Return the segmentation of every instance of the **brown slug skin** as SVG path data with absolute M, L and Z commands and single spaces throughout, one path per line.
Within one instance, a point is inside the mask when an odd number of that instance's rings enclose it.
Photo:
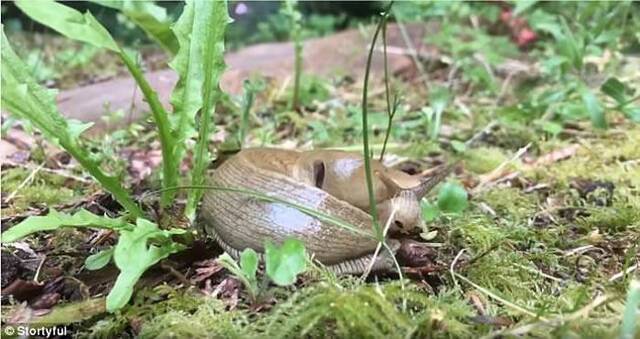
M 265 240 L 271 240 L 278 244 L 290 236 L 303 241 L 308 251 L 314 254 L 316 259 L 327 265 L 336 264 L 349 259 L 357 258 L 374 251 L 378 242 L 373 238 L 355 234 L 341 227 L 324 223 L 292 207 L 277 203 L 267 202 L 239 193 L 209 190 L 204 195 L 200 212 L 206 230 L 215 234 L 230 247 L 240 250 L 249 247 L 262 253 Z M 290 157 L 295 157 L 297 152 L 271 149 L 248 149 L 242 151 L 222 164 L 208 179 L 208 184 L 218 186 L 251 190 L 288 200 L 336 217 L 348 222 L 362 231 L 373 234 L 370 215 L 343 201 L 337 199 L 321 189 L 301 183 L 285 174 L 294 164 Z
M 372 219 L 368 213 L 368 198 L 361 155 L 347 152 L 323 150 L 304 152 L 266 148 L 244 149 L 220 165 L 207 179 L 209 185 L 250 190 L 273 196 L 314 209 L 342 220 L 372 236 L 356 234 L 342 227 L 320 221 L 294 208 L 283 204 L 264 201 L 241 193 L 207 190 L 204 195 L 199 217 L 205 228 L 228 251 L 237 252 L 248 247 L 263 253 L 263 244 L 268 239 L 278 244 L 290 236 L 303 241 L 308 251 L 313 254 L 315 259 L 327 265 L 340 265 L 348 261 L 347 268 L 341 267 L 340 272 L 356 273 L 366 267 L 358 258 L 367 258 L 376 248 L 378 242 L 373 238 Z M 381 217 L 388 216 L 392 204 L 405 209 L 398 216 L 409 214 L 405 222 L 417 224 L 419 220 L 419 199 L 413 191 L 404 188 L 412 185 L 425 186 L 425 181 L 385 167 L 380 163 L 374 160 L 373 170 L 376 174 L 374 182 L 376 200 L 382 208 Z

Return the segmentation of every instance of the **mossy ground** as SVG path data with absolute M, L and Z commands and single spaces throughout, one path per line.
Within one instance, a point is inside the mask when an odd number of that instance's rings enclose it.
M 74 325 L 77 336 L 104 338 L 137 335 L 144 338 L 191 337 L 247 338 L 252 337 L 394 337 L 398 338 L 512 336 L 579 338 L 617 337 L 627 284 L 636 273 L 615 277 L 640 260 L 640 129 L 637 124 L 617 119 L 609 130 L 599 131 L 586 127 L 587 133 L 552 136 L 522 119 L 491 118 L 483 97 L 467 100 L 467 110 L 477 113 L 471 118 L 458 107 L 447 110 L 443 120 L 448 130 L 445 141 L 428 139 L 423 112 L 415 106 L 424 104 L 425 88 L 414 84 L 394 83 L 405 95 L 405 105 L 401 106 L 391 137 L 390 153 L 416 160 L 420 166 L 459 158 L 462 162 L 456 177 L 472 192 L 469 208 L 460 215 L 442 215 L 427 226 L 438 233 L 432 241 L 438 253 L 433 263 L 441 269 L 420 277 L 406 277 L 402 285 L 394 275 L 374 277 L 363 283 L 352 277 L 335 278 L 329 275 L 309 273 L 294 288 L 269 287 L 266 305 L 253 305 L 238 284 L 233 290 L 240 298 L 232 302 L 197 283 L 190 287 L 170 276 L 161 282 L 140 287 L 129 306 L 117 314 L 102 314 Z M 341 86 L 339 81 L 315 78 L 303 87 L 305 106 L 302 113 L 287 110 L 288 91 L 277 98 L 278 86 L 268 86 L 260 95 L 248 142 L 252 145 L 287 144 L 300 146 L 345 147 L 360 151 L 359 108 L 357 100 L 340 100 L 340 93 L 359 98 L 361 88 L 356 85 Z M 34 207 L 52 207 L 77 201 L 95 192 L 95 186 L 76 183 L 53 172 L 39 172 L 27 180 L 33 170 L 14 168 L 2 172 L 3 217 L 23 213 Z M 53 262 L 73 276 L 82 271 L 83 258 L 96 251 L 88 239 L 90 232 L 66 230 L 30 238 L 27 242 L 36 251 L 60 258 Z M 382 145 L 386 121 L 383 96 L 372 99 L 372 144 Z M 86 48 L 78 51 L 79 65 L 93 62 L 98 67 L 105 60 L 108 77 L 118 73 L 121 65 Z M 505 168 L 516 175 L 475 191 L 476 183 L 507 161 Z M 476 144 L 461 152 L 453 149 L 450 141 L 465 141 L 493 121 L 497 126 Z M 238 115 L 217 115 L 220 131 L 231 134 L 238 130 Z M 537 165 L 534 160 L 577 144 L 576 150 L 564 158 Z M 144 136 L 124 136 L 119 146 L 154 140 L 153 131 Z M 77 81 L 77 74 L 54 70 L 60 86 Z M 526 156 L 512 160 L 517 151 L 530 143 Z M 229 97 L 222 112 L 238 112 Z M 112 162 L 117 162 L 118 150 L 105 150 Z M 231 278 L 223 271 L 215 280 L 216 284 Z M 152 176 L 148 185 L 157 186 L 158 176 Z M 180 272 L 193 275 L 192 266 Z M 104 294 L 104 287 L 91 289 Z M 10 202 L 3 200 L 15 192 Z

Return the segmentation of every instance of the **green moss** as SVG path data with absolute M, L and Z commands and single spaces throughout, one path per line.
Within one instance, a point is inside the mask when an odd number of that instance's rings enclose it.
M 401 338 L 414 336 L 421 337 L 458 337 L 470 335 L 469 326 L 464 324 L 463 319 L 472 314 L 470 307 L 450 293 L 442 293 L 437 297 L 431 296 L 421 291 L 414 285 L 407 286 L 404 293 L 397 282 L 388 284 L 360 284 L 352 282 L 346 282 L 343 286 L 321 282 L 300 290 L 285 302 L 276 306 L 275 310 L 255 324 L 261 334 L 263 330 L 266 337 L 342 337 L 379 338 L 386 337 Z M 403 296 L 406 300 L 406 310 L 402 310 Z
M 464 158 L 465 169 L 478 174 L 487 173 L 493 170 L 508 159 L 501 149 L 492 147 L 481 147 L 479 148 L 472 149 L 465 153 Z
M 142 325 L 142 331 L 148 331 L 155 334 L 168 333 L 178 330 L 171 326 L 163 327 L 169 324 L 160 321 L 170 321 L 172 316 L 195 314 L 201 306 L 210 302 L 218 302 L 191 290 L 176 290 L 173 286 L 161 285 L 154 288 L 146 288 L 138 290 L 134 297 L 133 304 L 128 306 L 118 313 L 111 314 L 92 325 L 78 335 L 79 337 L 98 338 L 106 338 L 121 337 L 123 333 L 131 331 L 130 326 L 132 322 Z M 165 328 L 169 332 L 163 332 Z
M 532 176 L 536 179 L 546 180 L 550 183 L 555 184 L 556 189 L 567 189 L 572 179 L 579 178 L 594 180 L 614 182 L 616 194 L 632 195 L 635 187 L 640 187 L 640 177 L 635 161 L 640 158 L 640 130 L 636 129 L 614 137 L 609 137 L 605 139 L 583 142 L 577 152 L 568 159 L 556 162 L 546 166 L 536 166 L 524 172 L 528 176 Z M 559 144 L 555 150 L 562 149 Z
M 64 177 L 51 173 L 40 171 L 25 183 L 24 182 L 28 179 L 32 172 L 21 168 L 14 168 L 3 171 L 1 180 L 3 194 L 9 195 L 15 193 L 9 208 L 3 210 L 3 214 L 15 214 L 20 213 L 26 210 L 31 206 L 38 204 L 50 207 L 60 204 L 69 202 L 82 193 L 80 190 L 73 187 L 69 188 Z
M 520 221 L 532 217 L 537 209 L 537 203 L 538 199 L 535 193 L 531 194 L 524 194 L 521 189 L 510 187 L 493 189 L 484 193 L 476 199 L 484 202 L 496 212 L 498 216 L 512 220 Z
M 194 312 L 187 312 L 180 310 L 171 310 L 152 319 L 144 324 L 139 335 L 140 338 L 243 338 L 247 337 L 247 317 L 243 312 L 226 310 L 224 304 L 218 299 L 211 297 L 203 297 L 203 300 Z
M 611 207 L 602 207 L 589 209 L 590 215 L 578 220 L 578 225 L 586 232 L 584 233 L 597 229 L 605 233 L 615 233 L 624 231 L 629 227 L 640 228 L 640 210 L 637 205 L 633 206 L 629 205 L 615 204 Z

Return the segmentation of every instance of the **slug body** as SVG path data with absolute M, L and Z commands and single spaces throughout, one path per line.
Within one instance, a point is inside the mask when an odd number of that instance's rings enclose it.
M 336 151 L 318 151 L 302 152 L 264 148 L 244 149 L 223 163 L 208 178 L 207 185 L 258 192 L 318 211 L 349 223 L 359 232 L 355 232 L 331 223 L 322 221 L 286 204 L 268 201 L 244 193 L 218 190 L 207 190 L 204 194 L 199 217 L 207 233 L 211 234 L 222 247 L 234 257 L 246 247 L 263 253 L 265 240 L 280 243 L 287 238 L 292 237 L 303 241 L 307 250 L 320 262 L 328 266 L 338 273 L 359 273 L 365 270 L 378 243 L 373 236 L 372 219 L 368 212 L 368 198 L 361 155 Z M 401 199 L 402 194 L 413 191 L 403 189 L 393 179 L 397 176 L 406 181 L 424 186 L 424 182 L 402 173 L 385 168 L 381 163 L 375 161 L 373 170 L 376 174 L 374 183 L 376 200 L 383 213 L 388 213 L 386 206 L 396 205 L 396 211 L 403 207 L 392 200 L 413 199 L 418 207 L 419 199 L 413 193 Z M 393 262 L 381 254 L 373 268 L 390 269 Z M 412 218 L 419 220 L 419 210 L 410 212 Z M 400 243 L 394 242 L 392 247 L 398 247 Z

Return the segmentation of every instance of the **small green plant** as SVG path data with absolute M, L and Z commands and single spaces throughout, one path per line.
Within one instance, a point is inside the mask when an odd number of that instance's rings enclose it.
M 238 146 L 242 149 L 249 127 L 249 122 L 251 110 L 255 99 L 255 95 L 264 89 L 265 86 L 263 81 L 257 81 L 245 80 L 243 83 L 243 93 L 242 100 L 240 104 L 241 108 L 241 119 L 240 126 L 238 132 Z
M 2 233 L 2 243 L 8 243 L 13 242 L 33 233 L 43 231 L 51 231 L 65 227 L 73 227 L 77 228 L 90 227 L 101 228 L 116 231 L 119 235 L 118 243 L 114 247 L 87 258 L 86 265 L 88 269 L 99 269 L 108 263 L 112 258 L 120 272 L 113 288 L 107 297 L 107 310 L 114 311 L 125 305 L 130 299 L 135 284 L 146 270 L 162 259 L 185 248 L 182 244 L 175 241 L 172 237 L 185 234 L 186 230 L 180 229 L 160 230 L 156 224 L 145 219 L 138 218 L 134 224 L 129 222 L 124 218 L 111 218 L 95 215 L 85 210 L 81 210 L 72 215 L 51 210 L 47 216 L 38 216 L 30 217 Z
M 532 95 L 521 107 L 530 116 L 542 115 L 540 123 L 546 131 L 556 134 L 562 129 L 561 122 L 589 118 L 594 128 L 603 129 L 608 127 L 607 115 L 613 111 L 619 111 L 632 121 L 640 122 L 640 108 L 632 103 L 638 100 L 630 86 L 615 78 L 610 78 L 604 82 L 594 82 L 593 78 L 605 69 L 590 67 L 588 59 L 599 58 L 608 50 L 618 50 L 621 37 L 633 29 L 631 22 L 626 20 L 638 14 L 631 2 L 576 4 L 569 6 L 546 6 L 542 1 L 522 9 L 523 15 L 528 18 L 532 28 L 551 37 L 540 44 L 537 52 L 541 58 L 541 68 L 544 81 L 552 85 L 542 87 Z M 600 93 L 613 99 L 614 105 L 610 106 L 603 102 Z
M 431 221 L 435 219 L 443 213 L 458 214 L 464 211 L 468 205 L 468 194 L 462 186 L 456 183 L 448 182 L 441 187 L 438 193 L 436 203 L 423 202 L 422 207 L 423 216 L 426 221 Z
M 294 284 L 298 275 L 302 273 L 306 270 L 307 258 L 304 246 L 301 241 L 294 239 L 288 239 L 283 242 L 282 246 L 278 247 L 269 242 L 265 243 L 265 252 L 264 256 L 266 276 L 260 285 L 258 281 L 257 274 L 259 255 L 251 248 L 245 249 L 240 255 L 239 265 L 229 254 L 225 253 L 218 258 L 218 262 L 226 268 L 240 280 L 245 286 L 252 301 L 256 302 L 262 294 L 266 285 L 266 277 L 279 286 L 286 286 Z

